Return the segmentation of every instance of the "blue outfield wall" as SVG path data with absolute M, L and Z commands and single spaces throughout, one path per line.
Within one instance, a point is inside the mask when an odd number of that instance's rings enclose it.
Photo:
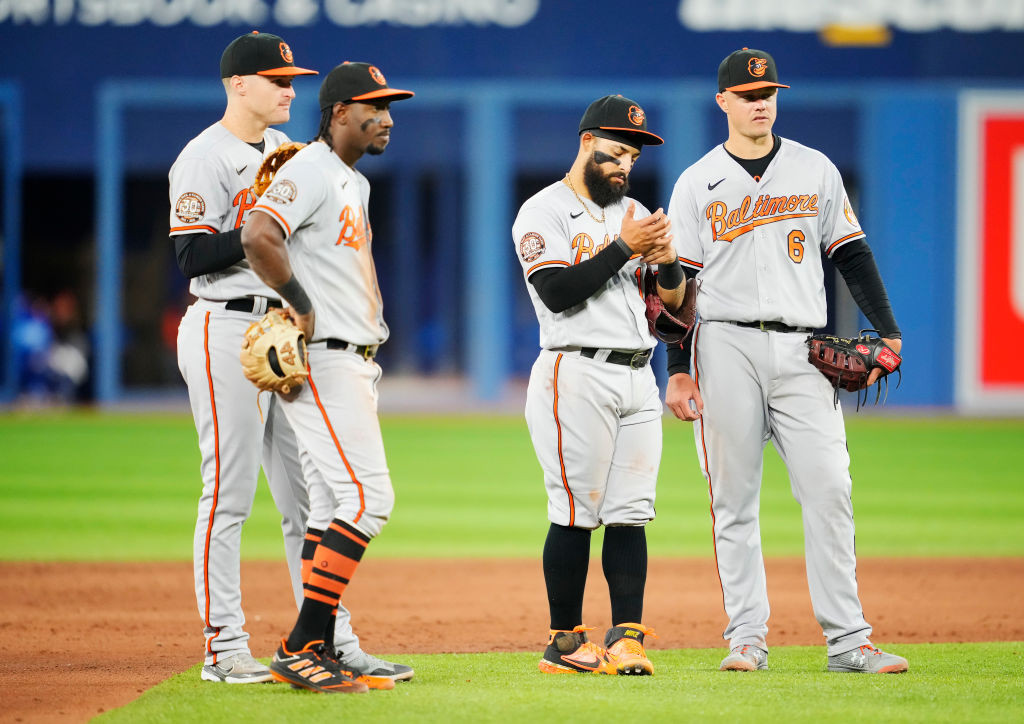
M 497 399 L 514 373 L 513 345 L 526 343 L 516 332 L 513 311 L 525 295 L 511 241 L 516 176 L 527 171 L 557 179 L 575 156 L 575 125 L 586 103 L 609 92 L 622 92 L 644 103 L 653 128 L 669 141 L 649 155 L 659 198 L 641 198 L 649 207 L 665 206 L 677 175 L 725 136 L 725 123 L 705 82 L 641 82 L 625 79 L 561 82 L 394 80 L 390 84 L 416 90 L 416 101 L 403 106 L 391 150 L 366 165 L 391 173 L 397 187 L 389 212 L 404 253 L 391 271 L 403 291 L 424 273 L 425 254 L 416 235 L 425 212 L 409 178 L 436 163 L 440 154 L 461 170 L 464 180 L 460 219 L 440 222 L 446 234 L 445 253 L 462 257 L 460 292 L 464 313 L 458 321 L 461 356 L 455 365 L 471 376 L 474 394 L 482 400 Z M 907 357 L 900 391 L 889 390 L 891 404 L 945 406 L 953 403 L 952 367 L 935 361 L 951 358 L 954 293 L 957 84 L 904 84 L 890 87 L 857 82 L 807 83 L 783 92 L 776 131 L 797 141 L 810 138 L 845 171 L 856 173 L 861 201 L 857 210 L 877 259 L 904 334 Z M 97 399 L 112 403 L 123 395 L 120 376 L 123 192 L 126 165 L 123 132 L 126 112 L 192 106 L 219 112 L 224 97 L 218 85 L 203 93 L 204 81 L 107 81 L 97 95 L 96 123 L 101 130 L 96 151 L 98 253 L 96 327 Z M 300 93 L 285 131 L 296 138 L 307 138 L 316 116 L 313 93 Z M 409 309 L 391 305 L 387 314 L 403 332 L 392 341 L 416 352 Z M 553 123 L 537 128 L 521 119 L 523 115 L 552 114 Z M 432 127 L 426 115 L 440 111 L 453 120 Z M 168 147 L 167 167 L 178 149 Z M 417 131 L 417 113 L 423 113 L 424 125 Z M 656 361 L 656 370 L 664 380 L 663 363 Z
M 864 195 L 861 217 L 903 333 L 905 361 L 902 366 L 903 377 L 898 393 L 890 389 L 894 404 L 951 406 L 954 396 L 956 235 L 957 151 L 957 93 L 932 89 L 899 87 L 872 91 L 864 109 L 862 165 Z

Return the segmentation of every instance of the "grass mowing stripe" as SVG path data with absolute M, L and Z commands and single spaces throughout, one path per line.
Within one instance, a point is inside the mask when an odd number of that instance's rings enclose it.
M 422 722 L 591 722 L 611 716 L 635 721 L 940 722 L 1016 722 L 1024 718 L 1024 700 L 1020 672 L 1024 657 L 1024 641 L 974 644 L 923 644 L 886 647 L 908 657 L 912 671 L 903 675 L 827 674 L 824 647 L 776 647 L 770 652 L 770 670 L 752 673 L 721 672 L 716 669 L 725 649 L 648 651 L 657 671 L 653 677 L 613 677 L 589 675 L 546 676 L 535 669 L 541 652 L 519 653 L 414 655 L 393 656 L 415 667 L 415 680 L 399 684 L 394 691 L 335 696 L 296 691 L 282 684 L 232 686 L 199 681 L 199 665 L 150 690 L 133 703 L 95 719 L 101 722 L 187 722 L 208 720 L 214 712 L 230 711 L 234 720 L 252 722 L 312 721 L 341 716 L 354 721 Z
M 0 415 L 0 558 L 11 560 L 186 560 L 190 557 L 196 504 L 200 493 L 199 457 L 192 420 L 187 415 L 127 415 L 68 412 Z M 1024 421 L 893 418 L 851 414 L 848 420 L 859 555 L 960 556 L 1024 556 L 1024 489 L 1017 480 L 1024 465 Z M 544 487 L 524 421 L 518 417 L 461 417 L 385 416 L 382 425 L 397 500 L 393 518 L 373 547 L 375 557 L 538 556 L 547 526 Z M 651 556 L 711 556 L 707 487 L 698 467 L 690 425 L 666 418 L 664 452 L 658 489 L 657 518 L 647 529 Z M 801 516 L 779 456 L 770 447 L 766 450 L 761 523 L 766 556 L 803 555 Z M 279 519 L 266 485 L 261 483 L 243 538 L 243 556 L 252 559 L 278 559 L 281 554 Z

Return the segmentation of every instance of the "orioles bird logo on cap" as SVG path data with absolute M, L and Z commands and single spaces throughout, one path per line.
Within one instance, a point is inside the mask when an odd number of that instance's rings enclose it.
M 293 63 L 293 56 L 292 52 L 287 44 L 282 41 L 279 46 L 281 55 L 284 61 L 289 64 Z
M 377 83 L 382 86 L 386 85 L 386 81 L 384 76 L 378 68 L 374 66 L 369 66 L 368 71 L 372 79 Z
M 757 77 L 759 78 L 765 75 L 768 67 L 766 58 L 751 57 L 748 63 L 748 71 L 753 77 Z
M 628 119 L 633 125 L 640 126 L 644 123 L 645 117 L 644 111 L 636 105 L 631 105 L 628 110 Z

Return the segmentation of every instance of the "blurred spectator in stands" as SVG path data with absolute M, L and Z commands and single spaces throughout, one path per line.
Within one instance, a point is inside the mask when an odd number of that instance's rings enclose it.
M 89 374 L 89 341 L 83 327 L 78 300 L 73 292 L 66 290 L 59 293 L 50 301 L 38 296 L 23 296 L 17 301 L 16 316 L 12 332 L 16 361 L 19 370 L 18 393 L 22 401 L 70 403 L 84 401 L 87 397 Z

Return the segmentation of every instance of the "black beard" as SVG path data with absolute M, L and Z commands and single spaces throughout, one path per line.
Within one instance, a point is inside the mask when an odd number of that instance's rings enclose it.
M 371 145 L 366 148 L 366 153 L 370 155 L 379 155 L 383 153 L 386 147 L 381 146 Z
M 629 191 L 628 175 L 620 188 L 614 187 L 603 173 L 592 157 L 585 165 L 583 173 L 583 179 L 591 200 L 600 207 L 604 208 L 621 200 Z

